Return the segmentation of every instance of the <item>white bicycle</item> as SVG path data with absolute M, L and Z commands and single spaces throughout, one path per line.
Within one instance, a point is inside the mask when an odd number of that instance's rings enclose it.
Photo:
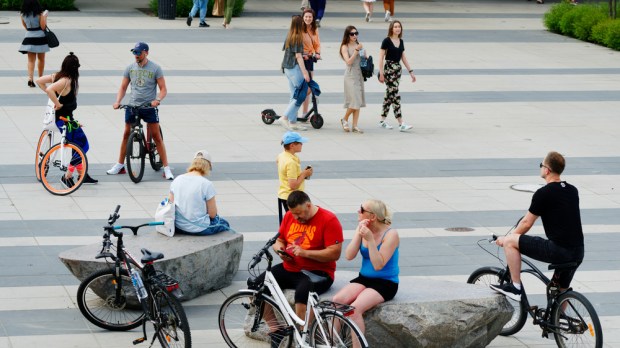
M 358 327 L 347 317 L 354 312 L 354 307 L 329 301 L 320 301 L 317 292 L 311 291 L 309 295 L 304 319 L 299 318 L 289 304 L 283 292 L 271 272 L 273 258 L 269 250 L 278 238 L 277 234 L 253 257 L 248 269 L 251 276 L 248 280 L 248 289 L 240 290 L 225 300 L 220 309 L 218 319 L 220 332 L 229 347 L 251 348 L 256 347 L 297 347 L 368 347 L 368 343 Z M 268 263 L 263 282 L 257 277 L 259 273 L 255 268 L 264 258 Z M 314 285 L 325 278 L 306 271 L 302 271 Z

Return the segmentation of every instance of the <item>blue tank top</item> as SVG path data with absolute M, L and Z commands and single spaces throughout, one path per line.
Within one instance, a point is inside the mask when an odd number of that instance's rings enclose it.
M 374 268 L 371 262 L 368 248 L 363 245 L 363 243 L 360 243 L 360 252 L 362 256 L 362 265 L 360 273 L 362 275 L 369 278 L 377 278 L 389 280 L 395 283 L 400 283 L 398 278 L 399 272 L 398 260 L 399 256 L 399 246 L 396 247 L 392 256 L 381 270 L 377 271 Z M 379 245 L 376 247 L 380 250 L 384 237 L 391 228 L 389 228 L 384 234 Z

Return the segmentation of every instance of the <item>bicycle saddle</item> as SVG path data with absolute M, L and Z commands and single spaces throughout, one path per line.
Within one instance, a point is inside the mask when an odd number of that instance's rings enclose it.
M 548 270 L 562 270 L 575 269 L 579 266 L 581 262 L 568 262 L 570 263 L 551 264 L 548 266 Z
M 327 277 L 320 276 L 306 270 L 301 270 L 301 272 L 309 278 L 310 282 L 314 284 L 319 283 L 327 279 L 325 278 Z
M 159 252 L 152 252 L 145 248 L 142 248 L 141 251 L 143 255 L 144 256 L 140 259 L 143 264 L 155 261 L 164 258 L 164 254 Z

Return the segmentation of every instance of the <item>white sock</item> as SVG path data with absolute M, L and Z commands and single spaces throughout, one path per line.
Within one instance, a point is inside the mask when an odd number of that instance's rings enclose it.
M 513 285 L 517 290 L 521 290 L 521 284 L 519 283 L 513 283 Z

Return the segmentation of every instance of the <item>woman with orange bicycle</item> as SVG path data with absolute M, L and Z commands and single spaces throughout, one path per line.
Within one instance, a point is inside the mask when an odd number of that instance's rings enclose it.
M 73 117 L 73 112 L 77 107 L 77 97 L 79 86 L 79 69 L 80 65 L 78 57 L 71 51 L 63 61 L 59 72 L 49 75 L 44 75 L 36 80 L 37 85 L 48 94 L 49 98 L 55 105 L 55 119 L 56 125 L 60 128 L 63 126 L 65 121 L 61 120 L 61 117 L 68 119 L 66 140 L 73 143 L 80 147 L 85 154 L 89 148 L 88 140 L 81 126 Z M 75 185 L 72 175 L 76 169 L 80 175 L 85 175 L 83 183 L 90 184 L 96 184 L 98 180 L 91 178 L 87 172 L 83 172 L 83 165 L 80 160 L 71 162 L 67 171 L 67 175 L 61 178 L 62 184 L 68 188 L 70 188 Z

